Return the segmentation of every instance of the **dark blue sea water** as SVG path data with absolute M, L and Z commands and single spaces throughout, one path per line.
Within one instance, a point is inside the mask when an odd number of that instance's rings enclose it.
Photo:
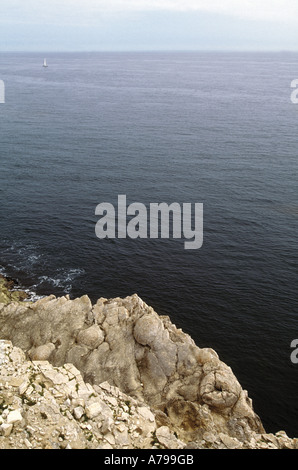
M 110 297 L 138 294 L 159 313 L 168 315 L 175 324 L 191 335 L 200 347 L 212 347 L 233 370 L 242 385 L 248 391 L 268 433 L 283 429 L 291 436 L 298 437 L 298 365 L 290 363 L 291 341 L 298 337 L 297 283 L 298 175 L 298 106 L 291 102 L 291 80 L 298 78 L 298 54 L 290 53 L 115 53 L 47 54 L 48 69 L 42 67 L 44 57 L 39 54 L 0 54 L 0 78 L 5 84 L 5 104 L 0 104 L 0 212 L 1 220 L 0 261 L 2 272 L 18 280 L 20 285 L 39 295 L 69 293 L 72 298 L 87 293 L 94 302 L 99 296 Z M 95 235 L 95 206 L 103 201 L 117 205 L 117 196 L 126 194 L 128 203 L 137 202 L 147 205 L 153 202 L 204 203 L 204 243 L 200 250 L 184 250 L 184 240 L 162 239 L 98 239 Z

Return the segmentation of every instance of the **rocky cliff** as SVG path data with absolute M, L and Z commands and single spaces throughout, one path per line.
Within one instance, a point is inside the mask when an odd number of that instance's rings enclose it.
M 214 350 L 207 348 L 199 348 L 189 336 L 175 326 L 168 317 L 160 316 L 136 295 L 111 299 L 101 298 L 94 304 L 85 296 L 72 300 L 67 296 L 58 298 L 52 295 L 34 302 L 9 301 L 0 305 L 0 410 L 0 448 L 179 448 L 297 448 L 296 439 L 289 439 L 283 431 L 274 435 L 266 433 L 259 418 L 255 413 L 251 401 L 230 368 L 222 362 Z

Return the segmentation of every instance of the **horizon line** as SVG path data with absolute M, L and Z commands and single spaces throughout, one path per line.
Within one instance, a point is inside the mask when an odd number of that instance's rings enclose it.
M 75 50 L 65 49 L 57 50 L 51 49 L 47 50 L 43 49 L 38 50 L 34 49 L 18 50 L 0 50 L 0 54 L 3 53 L 45 53 L 49 54 L 56 53 L 133 53 L 154 52 L 161 53 L 165 52 L 169 53 L 171 52 L 175 53 L 180 52 L 207 52 L 237 53 L 235 52 L 244 53 L 298 53 L 298 49 L 216 49 L 212 48 L 208 49 L 166 49 L 145 49 L 93 49 Z

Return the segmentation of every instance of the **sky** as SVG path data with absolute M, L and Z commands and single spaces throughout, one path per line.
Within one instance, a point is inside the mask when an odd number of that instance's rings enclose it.
M 294 51 L 298 50 L 298 0 L 58 0 L 0 0 L 0 51 L 71 51 L 158 50 L 253 50 Z

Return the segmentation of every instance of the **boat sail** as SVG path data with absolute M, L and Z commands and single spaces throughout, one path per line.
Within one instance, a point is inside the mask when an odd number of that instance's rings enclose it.
M 46 60 L 45 58 L 44 60 L 43 67 L 48 67 Z

